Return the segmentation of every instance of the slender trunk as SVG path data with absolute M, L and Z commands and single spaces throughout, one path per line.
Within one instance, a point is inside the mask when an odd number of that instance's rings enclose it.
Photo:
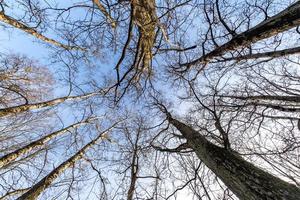
M 134 195 L 135 187 L 138 177 L 137 178 L 138 172 L 138 154 L 137 156 L 138 149 L 138 145 L 139 135 L 140 135 L 138 131 L 138 133 L 135 141 L 134 148 L 132 157 L 131 168 L 131 177 L 129 189 L 128 188 L 127 200 L 132 200 Z
M 156 11 L 156 4 L 155 0 L 133 0 L 131 1 L 133 12 L 132 11 L 133 16 L 132 16 L 135 23 L 138 27 L 139 31 L 139 44 L 137 48 L 139 49 L 140 53 L 139 58 L 141 59 L 142 65 L 143 66 L 136 66 L 140 68 L 139 71 L 147 74 L 151 74 L 151 61 L 153 56 L 152 53 L 152 49 L 154 45 L 155 41 L 156 33 L 156 29 L 158 21 Z
M 138 169 L 138 165 L 135 164 L 136 160 L 135 162 L 135 158 L 133 158 L 133 162 L 135 163 L 132 163 L 131 170 L 131 177 L 129 189 L 128 188 L 127 200 L 132 200 L 133 198 L 134 193 L 135 189 L 135 187 L 137 179 Z
M 300 101 L 300 97 L 298 96 L 289 96 L 271 95 L 266 95 L 248 96 L 242 96 L 224 95 L 220 95 L 220 97 L 230 98 L 244 100 L 262 100 L 279 101 L 295 102 L 299 103 Z
M 36 200 L 40 194 L 52 184 L 58 176 L 62 173 L 67 169 L 71 167 L 75 164 L 75 162 L 81 159 L 86 151 L 91 147 L 96 144 L 96 143 L 99 139 L 107 137 L 104 134 L 116 125 L 115 123 L 114 125 L 102 132 L 93 140 L 87 144 L 80 150 L 71 157 L 56 168 L 51 171 L 50 173 L 37 183 L 33 186 L 32 185 L 31 189 L 18 198 L 17 200 Z
M 299 107 L 295 107 L 295 105 L 290 105 L 290 108 L 289 105 L 279 105 L 268 103 L 262 103 L 250 102 L 252 103 L 248 103 L 240 106 L 261 106 L 263 107 L 272 109 L 285 112 L 300 112 L 300 108 Z
M 72 50 L 76 49 L 79 50 L 85 50 L 79 47 L 65 45 L 53 39 L 47 37 L 38 32 L 32 28 L 7 15 L 5 15 L 3 11 L 1 12 L 0 13 L 0 21 L 1 21 L 12 26 L 21 30 L 41 40 L 45 42 L 65 49 Z
M 58 131 L 53 132 L 45 136 L 40 139 L 36 140 L 25 146 L 10 153 L 5 155 L 0 158 L 0 168 L 4 167 L 15 160 L 19 157 L 29 152 L 34 149 L 42 146 L 47 142 L 53 138 L 63 134 L 72 128 L 75 128 L 83 124 L 88 123 L 90 119 L 87 120 L 73 124 L 65 128 Z
M 198 132 L 181 122 L 169 116 L 168 119 L 170 123 L 176 127 L 187 140 L 187 141 L 190 146 L 209 169 L 213 171 L 236 196 L 242 200 L 258 200 L 262 199 L 271 200 L 300 200 L 300 189 L 295 186 L 284 181 L 262 170 L 250 163 L 246 161 L 235 152 L 216 146 L 207 140 Z
M 25 112 L 25 111 L 37 109 L 46 107 L 53 106 L 66 101 L 67 100 L 75 100 L 87 98 L 94 96 L 100 93 L 89 93 L 85 95 L 73 96 L 69 96 L 53 99 L 48 101 L 35 103 L 31 104 L 24 104 L 22 105 L 5 108 L 0 109 L 0 117 L 3 117 L 10 114 L 15 114 Z
M 277 34 L 285 31 L 300 25 L 300 1 L 297 2 L 290 6 L 286 9 L 274 16 L 260 23 L 254 27 L 246 31 L 235 36 L 228 42 L 218 47 L 212 51 L 208 53 L 193 61 L 186 63 L 182 64 L 183 66 L 187 66 L 189 67 L 196 64 L 209 62 L 210 60 L 227 52 L 238 48 L 244 46 L 251 44 L 263 39 L 268 38 Z
M 236 57 L 229 58 L 225 58 L 221 60 L 215 61 L 218 62 L 223 62 L 235 60 L 237 61 L 253 59 L 266 58 L 275 58 L 290 55 L 299 54 L 300 52 L 300 47 L 296 47 L 294 48 L 285 49 L 283 50 L 273 51 L 261 53 L 252 54 L 244 55 Z

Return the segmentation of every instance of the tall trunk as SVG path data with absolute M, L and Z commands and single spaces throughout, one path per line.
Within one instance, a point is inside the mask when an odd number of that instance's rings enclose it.
M 83 124 L 88 123 L 89 120 L 91 120 L 92 119 L 88 119 L 88 120 L 87 120 L 73 124 L 65 128 L 58 131 L 53 132 L 45 136 L 40 139 L 36 140 L 25 146 L 10 153 L 5 155 L 0 158 L 0 168 L 4 167 L 8 164 L 15 160 L 19 157 L 27 153 L 36 148 L 43 146 L 45 143 L 53 138 L 63 134 L 72 128 L 75 128 Z
M 12 26 L 21 30 L 43 41 L 62 48 L 71 50 L 76 49 L 81 50 L 85 50 L 79 47 L 65 45 L 53 39 L 47 37 L 43 35 L 37 31 L 30 27 L 7 15 L 2 11 L 1 13 L 0 11 L 0 21 L 1 21 Z
M 127 200 L 132 200 L 134 195 L 135 187 L 138 177 L 137 178 L 139 168 L 138 161 L 138 141 L 140 136 L 140 132 L 138 132 L 136 138 L 133 151 L 131 166 L 131 177 L 130 184 L 127 195 Z
M 291 48 L 282 50 L 266 52 L 262 53 L 251 54 L 239 56 L 238 57 L 226 58 L 216 61 L 217 62 L 223 62 L 235 60 L 237 61 L 253 59 L 266 58 L 275 58 L 289 55 L 300 54 L 300 47 L 294 47 L 296 48 Z
M 75 163 L 77 160 L 81 159 L 86 151 L 91 147 L 96 144 L 97 141 L 102 138 L 106 138 L 104 134 L 115 126 L 117 124 L 114 124 L 114 125 L 102 132 L 93 140 L 87 144 L 80 150 L 71 157 L 56 168 L 50 172 L 50 173 L 37 183 L 33 186 L 32 185 L 31 189 L 18 198 L 17 200 L 33 200 L 37 199 L 40 194 L 54 182 L 56 178 L 68 168 L 72 167 Z
M 300 25 L 300 1 L 299 1 L 290 6 L 286 9 L 274 16 L 260 23 L 254 27 L 246 31 L 235 36 L 229 41 L 210 52 L 193 61 L 181 65 L 189 67 L 196 64 L 204 62 L 208 62 L 212 59 L 225 53 L 231 50 L 233 50 L 243 46 L 245 46 L 263 39 L 268 38 L 277 34 L 285 31 Z
M 137 179 L 138 169 L 138 165 L 134 163 L 136 162 L 135 158 L 136 160 L 135 154 L 132 161 L 133 162 L 131 166 L 131 177 L 130 184 L 127 195 L 127 200 L 132 200 L 133 198 L 134 193 L 135 189 L 135 187 Z
M 42 108 L 52 106 L 59 104 L 68 100 L 75 100 L 87 98 L 94 96 L 100 93 L 88 93 L 88 94 L 76 96 L 69 96 L 53 99 L 48 101 L 35 103 L 31 104 L 24 104 L 22 105 L 5 108 L 0 109 L 0 117 L 3 117 L 10 114 L 14 114 L 21 113 L 26 111 L 31 110 Z
M 156 13 L 156 5 L 155 0 L 133 0 L 131 1 L 133 12 L 132 11 L 133 16 L 132 16 L 135 23 L 138 27 L 139 31 L 139 44 L 137 48 L 140 52 L 139 53 L 139 58 L 142 62 L 142 66 L 138 66 L 136 67 L 140 67 L 140 72 L 145 72 L 149 74 L 151 74 L 151 60 L 153 56 L 152 53 L 152 49 L 154 45 L 155 41 L 156 34 L 156 30 L 155 30 L 158 24 L 158 19 Z
M 300 97 L 298 96 L 293 96 L 275 95 L 266 95 L 248 96 L 243 96 L 225 95 L 218 95 L 221 97 L 236 99 L 245 100 L 261 100 L 266 101 L 264 100 L 276 101 L 280 101 L 295 102 L 299 103 L 300 101 Z
M 169 116 L 168 121 L 177 128 L 186 139 L 191 148 L 194 150 L 197 155 L 209 169 L 213 171 L 236 196 L 242 200 L 259 200 L 263 199 L 270 200 L 300 200 L 300 189 L 295 186 L 284 181 L 262 170 L 250 163 L 246 161 L 236 153 L 217 146 L 208 141 L 201 134 L 185 124 Z

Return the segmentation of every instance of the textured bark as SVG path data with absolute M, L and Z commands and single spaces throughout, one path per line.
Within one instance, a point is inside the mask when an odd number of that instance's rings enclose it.
M 12 26 L 21 30 L 43 41 L 51 44 L 65 49 L 72 50 L 76 49 L 79 50 L 85 50 L 81 48 L 76 46 L 71 46 L 65 45 L 53 39 L 47 37 L 43 35 L 37 31 L 30 27 L 9 16 L 4 14 L 4 12 L 0 12 L 0 21 L 1 21 Z
M 0 117 L 3 117 L 7 115 L 21 113 L 30 110 L 32 110 L 47 107 L 56 105 L 66 101 L 67 100 L 76 100 L 81 99 L 88 98 L 96 95 L 100 93 L 88 93 L 90 94 L 75 96 L 70 96 L 58 98 L 51 100 L 48 101 L 31 104 L 25 104 L 18 106 L 16 106 L 5 108 L 0 109 Z
M 114 124 L 114 125 L 102 132 L 93 140 L 87 144 L 80 150 L 67 160 L 61 164 L 56 168 L 50 172 L 50 173 L 37 183 L 33 186 L 32 185 L 31 189 L 18 198 L 17 200 L 36 200 L 40 194 L 54 182 L 57 177 L 67 169 L 71 167 L 75 164 L 75 162 L 81 159 L 86 151 L 94 145 L 95 145 L 97 141 L 103 138 L 106 138 L 105 133 L 111 129 L 117 124 Z
M 187 140 L 189 145 L 208 168 L 213 171 L 236 196 L 242 200 L 300 200 L 300 189 L 295 186 L 284 181 L 262 170 L 250 163 L 246 161 L 236 153 L 217 146 L 208 141 L 198 132 L 181 122 L 169 116 L 168 119 L 170 123 L 176 127 Z
M 249 45 L 263 39 L 268 38 L 277 34 L 285 31 L 300 25 L 300 1 L 297 2 L 290 6 L 288 8 L 274 16 L 264 21 L 252 28 L 246 31 L 235 36 L 228 42 L 218 47 L 212 51 L 208 53 L 193 61 L 181 65 L 190 67 L 190 66 L 201 63 L 207 63 L 212 59 L 225 53 L 231 50 L 237 49 L 237 48 Z
M 298 96 L 288 96 L 270 95 L 266 95 L 248 96 L 242 96 L 224 95 L 220 95 L 220 97 L 223 97 L 244 100 L 268 100 L 273 101 L 271 100 L 279 101 L 296 102 L 300 102 L 300 97 Z
M 9 198 L 10 196 L 19 195 L 24 193 L 30 189 L 28 188 L 24 189 L 21 189 L 15 190 L 11 192 L 7 192 L 4 196 L 0 197 L 0 200 L 5 200 Z
M 142 63 L 142 65 L 137 67 L 141 67 L 140 71 L 143 71 L 149 74 L 151 71 L 150 64 L 151 66 L 151 60 L 153 56 L 152 53 L 152 49 L 155 41 L 156 33 L 155 28 L 156 30 L 157 24 L 157 18 L 155 6 L 155 0 L 131 0 L 133 11 L 133 16 L 132 16 L 135 23 L 138 27 L 140 36 L 139 37 L 139 44 L 138 48 L 139 52 L 139 59 L 141 59 Z
M 90 119 L 77 123 L 73 124 L 65 128 L 58 131 L 53 132 L 43 137 L 42 138 L 32 142 L 29 144 L 19 149 L 15 150 L 15 151 L 5 155 L 0 158 L 0 168 L 4 167 L 15 160 L 19 157 L 33 150 L 42 146 L 47 142 L 55 137 L 56 137 L 63 134 L 72 128 L 75 128 L 83 124 L 88 123 Z

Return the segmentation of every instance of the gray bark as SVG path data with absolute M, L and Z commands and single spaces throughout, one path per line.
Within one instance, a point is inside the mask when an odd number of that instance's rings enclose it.
M 266 172 L 246 161 L 236 153 L 230 150 L 225 149 L 213 144 L 207 140 L 198 132 L 189 126 L 173 118 L 169 114 L 168 121 L 177 128 L 186 139 L 189 145 L 209 169 L 213 171 L 236 196 L 242 200 L 300 200 L 300 189 L 294 185 L 286 182 Z
M 22 105 L 5 108 L 0 109 L 0 117 L 3 117 L 7 115 L 20 113 L 31 110 L 38 109 L 51 106 L 57 105 L 68 100 L 75 100 L 88 98 L 96 95 L 101 93 L 96 92 L 94 93 L 89 93 L 84 95 L 74 96 L 69 96 L 53 99 L 48 101 L 35 103 L 31 104 L 24 104 Z

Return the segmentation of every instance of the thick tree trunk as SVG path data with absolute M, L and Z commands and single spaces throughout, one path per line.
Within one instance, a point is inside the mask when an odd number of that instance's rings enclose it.
M 22 105 L 5 108 L 0 109 L 0 117 L 3 117 L 7 115 L 21 113 L 30 110 L 38 109 L 46 107 L 53 106 L 59 104 L 68 100 L 75 100 L 88 98 L 96 95 L 100 93 L 89 93 L 85 95 L 74 96 L 70 96 L 58 98 L 52 100 L 30 104 L 24 104 Z
M 152 49 L 154 45 L 155 41 L 156 33 L 156 29 L 158 21 L 156 13 L 156 5 L 155 0 L 131 0 L 132 7 L 133 11 L 133 16 L 134 23 L 138 26 L 139 32 L 139 46 L 137 47 L 140 52 L 139 51 L 139 56 L 142 61 L 142 66 L 138 66 L 142 72 L 152 73 L 151 72 L 151 60 L 153 56 L 152 53 Z
M 53 170 L 46 176 L 40 181 L 34 185 L 31 189 L 18 198 L 17 200 L 36 200 L 40 194 L 54 182 L 57 177 L 67 169 L 73 166 L 77 160 L 80 160 L 83 156 L 86 151 L 94 145 L 95 145 L 97 141 L 103 138 L 106 138 L 105 134 L 117 124 L 115 123 L 114 125 L 102 132 L 93 140 L 87 144 L 80 150 L 71 157 L 56 168 Z
M 83 124 L 88 123 L 89 120 L 92 120 L 90 119 L 77 123 L 73 124 L 65 128 L 58 131 L 53 132 L 43 137 L 42 138 L 32 142 L 29 144 L 19 149 L 15 150 L 15 151 L 5 155 L 0 158 L 0 168 L 4 167 L 10 163 L 15 160 L 19 157 L 27 153 L 36 148 L 43 146 L 45 143 L 53 138 L 63 134 L 72 128 L 75 128 Z
M 32 28 L 26 25 L 11 17 L 7 15 L 5 15 L 3 11 L 1 12 L 0 13 L 0 21 L 1 21 L 12 26 L 21 30 L 45 42 L 62 48 L 71 50 L 75 49 L 79 50 L 83 50 L 82 48 L 74 46 L 71 46 L 65 45 L 53 39 L 47 37 L 38 32 Z
M 300 25 L 300 1 L 297 2 L 290 6 L 288 8 L 274 16 L 264 21 L 252 28 L 246 31 L 235 36 L 228 42 L 218 47 L 212 51 L 208 53 L 193 61 L 181 65 L 189 67 L 196 64 L 209 62 L 210 60 L 227 52 L 238 48 L 244 46 L 251 44 L 263 39 L 268 38 L 277 34 L 285 31 Z
M 216 146 L 207 140 L 198 132 L 181 122 L 169 116 L 168 119 L 170 123 L 176 127 L 187 140 L 188 144 L 195 152 L 200 159 L 204 162 L 207 167 L 215 173 L 234 194 L 242 200 L 299 200 L 300 198 L 300 189 L 295 186 L 284 181 L 262 170 L 250 163 L 246 161 L 235 152 Z

